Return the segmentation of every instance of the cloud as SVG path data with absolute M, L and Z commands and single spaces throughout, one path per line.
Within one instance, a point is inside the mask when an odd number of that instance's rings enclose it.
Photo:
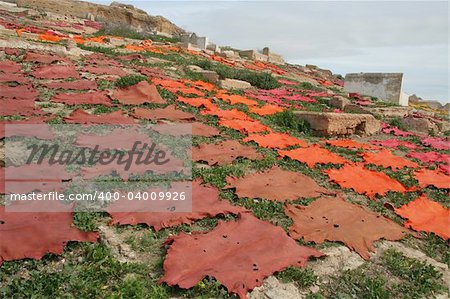
M 185 29 L 207 36 L 217 44 L 232 46 L 241 49 L 260 49 L 266 46 L 279 53 L 289 62 L 309 63 L 329 67 L 334 71 L 343 73 L 351 71 L 403 71 L 409 83 L 404 83 L 409 92 L 417 93 L 430 98 L 449 99 L 448 92 L 448 1 L 414 1 L 261 1 L 125 1 L 121 2 L 131 3 L 153 15 L 162 15 Z

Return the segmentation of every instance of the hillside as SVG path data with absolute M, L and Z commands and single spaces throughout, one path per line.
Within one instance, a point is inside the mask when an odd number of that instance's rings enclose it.
M 0 1 L 0 90 L 2 133 L 2 199 L 0 205 L 0 298 L 368 298 L 448 298 L 450 256 L 448 246 L 450 148 L 448 112 L 418 103 L 404 108 L 361 94 L 343 92 L 343 77 L 314 65 L 292 65 L 265 49 L 263 54 L 229 49 L 221 51 L 199 50 L 180 41 L 184 31 L 163 17 L 153 17 L 138 9 L 117 4 L 105 6 L 78 1 L 17 0 L 17 5 Z M 107 150 L 106 160 L 119 154 L 134 156 L 136 142 L 157 144 L 169 163 L 117 165 L 97 159 L 84 163 L 67 163 L 79 149 Z M 61 201 L 11 201 L 11 194 L 95 194 L 93 202 Z M 62 154 L 56 160 L 49 154 L 40 162 L 29 157 L 33 145 L 51 144 L 56 141 Z M 104 202 L 96 193 L 126 196 Z M 181 200 L 168 203 L 175 191 Z M 131 204 L 130 193 L 138 200 Z M 166 200 L 151 198 L 152 194 Z

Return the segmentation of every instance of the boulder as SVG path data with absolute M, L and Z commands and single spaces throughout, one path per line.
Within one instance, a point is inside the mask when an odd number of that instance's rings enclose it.
M 310 124 L 311 128 L 316 135 L 323 136 L 346 136 L 354 134 L 361 135 L 372 135 L 380 130 L 380 122 L 371 115 L 369 114 L 353 114 L 341 113 L 323 112 L 301 111 L 295 111 L 294 114 L 299 119 L 306 121 Z
M 238 80 L 234 79 L 223 79 L 225 80 L 220 80 L 219 84 L 221 88 L 226 89 L 247 89 L 252 87 L 251 84 L 245 81 Z
M 407 116 L 411 113 L 413 109 L 409 107 L 395 106 L 397 107 L 370 107 L 364 108 L 372 114 L 376 116 L 382 117 L 386 117 L 391 118 L 398 117 L 402 118 Z
M 343 110 L 346 105 L 351 104 L 351 101 L 348 99 L 344 97 L 340 96 L 335 96 L 329 101 L 329 105 L 336 108 Z
M 428 134 L 428 133 L 432 132 L 436 134 L 440 131 L 438 126 L 435 123 L 428 119 L 424 117 L 419 117 L 409 116 L 402 119 L 401 122 L 406 126 L 412 131 Z
M 423 101 L 419 103 L 427 105 L 430 108 L 436 110 L 442 109 L 443 107 L 441 103 L 437 101 L 427 100 L 429 101 Z

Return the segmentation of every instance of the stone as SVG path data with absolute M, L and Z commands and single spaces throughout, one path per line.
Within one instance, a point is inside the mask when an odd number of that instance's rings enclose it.
M 222 56 L 226 58 L 237 58 L 239 57 L 238 53 L 234 52 L 236 51 L 230 50 L 225 50 L 221 52 Z
M 87 19 L 91 21 L 95 21 L 95 16 L 91 13 L 87 13 Z
M 401 122 L 412 131 L 428 134 L 432 131 L 435 135 L 436 134 L 440 131 L 438 126 L 433 122 L 426 118 L 420 117 L 409 116 L 407 117 L 402 119 Z
M 244 51 L 239 51 L 239 53 L 240 57 L 245 58 L 252 60 L 266 62 L 268 61 L 268 56 L 258 52 L 254 50 L 242 50 Z
M 442 109 L 443 107 L 441 103 L 437 101 L 429 100 L 425 101 L 423 101 L 419 103 L 427 105 L 430 108 L 436 110 Z
M 190 44 L 191 45 L 201 50 L 206 50 L 211 43 L 209 42 L 207 37 L 201 37 L 196 35 L 196 33 L 185 33 L 181 35 L 181 41 L 185 47 Z
M 305 296 L 301 294 L 298 288 L 292 283 L 283 283 L 273 276 L 271 276 L 264 280 L 263 286 L 258 287 L 254 288 L 252 292 L 248 293 L 247 297 L 250 299 L 274 299 L 278 298 L 289 299 L 294 299 L 305 298 Z
M 252 87 L 251 84 L 245 81 L 233 79 L 223 79 L 225 80 L 220 80 L 219 84 L 221 88 L 226 89 L 247 89 Z
M 374 118 L 374 116 L 369 114 L 351 114 L 343 113 L 323 112 L 301 111 L 294 111 L 294 114 L 298 119 L 306 121 L 310 124 L 313 131 L 316 135 L 323 136 L 345 136 L 354 134 L 361 135 L 370 135 L 374 134 L 380 130 L 380 121 Z
M 201 74 L 208 82 L 215 84 L 217 84 L 219 81 L 219 76 L 215 71 L 211 71 L 203 70 L 197 73 Z
M 135 8 L 131 5 L 115 3 L 109 6 L 100 4 L 91 3 L 83 1 L 61 0 L 17 0 L 17 6 L 25 8 L 25 7 L 56 14 L 80 18 L 84 18 L 89 14 L 94 15 L 96 20 L 106 23 L 132 27 L 137 30 L 151 32 L 155 30 L 175 35 L 179 35 L 185 32 L 185 31 L 168 20 L 160 16 L 154 16 L 148 15 L 145 11 Z
M 352 102 L 348 99 L 344 97 L 340 96 L 335 96 L 329 101 L 329 105 L 336 108 L 343 110 L 345 106 L 346 106 Z
M 200 67 L 195 65 L 188 65 L 186 68 L 191 71 L 195 72 L 199 72 L 204 70 Z
M 367 108 L 360 106 L 356 104 L 349 104 L 344 107 L 344 112 L 349 113 L 360 113 L 365 114 L 369 113 L 367 109 Z
M 408 107 L 366 107 L 365 110 L 376 116 L 382 117 L 386 117 L 391 118 L 398 117 L 402 118 L 408 116 L 412 111 L 412 109 Z
M 321 281 L 327 281 L 327 278 L 335 275 L 342 271 L 352 270 L 357 268 L 362 265 L 364 261 L 357 253 L 350 251 L 347 247 L 343 246 L 338 246 L 321 249 L 326 255 L 326 257 L 322 259 L 318 259 L 310 262 L 310 266 L 313 270 L 315 274 L 319 277 Z
M 349 73 L 351 74 L 346 74 L 344 84 L 344 91 L 352 93 L 357 93 L 374 97 L 384 101 L 389 102 L 403 106 L 408 106 L 408 101 L 409 97 L 402 95 L 402 87 L 403 73 Z
M 195 65 L 190 65 L 186 67 L 186 68 L 191 71 L 199 74 L 203 76 L 207 81 L 211 83 L 216 84 L 219 82 L 219 75 L 214 71 L 205 70 Z

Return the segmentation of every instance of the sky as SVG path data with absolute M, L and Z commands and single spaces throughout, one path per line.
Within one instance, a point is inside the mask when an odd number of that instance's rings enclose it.
M 314 64 L 342 75 L 355 72 L 404 72 L 404 91 L 409 94 L 416 94 L 426 99 L 450 102 L 449 87 L 449 1 L 269 1 L 185 1 L 119 0 L 119 2 L 130 4 L 146 11 L 151 15 L 162 15 L 183 29 L 194 32 L 201 36 L 206 36 L 218 45 L 229 46 L 240 49 L 261 49 L 267 45 L 272 51 L 281 54 L 287 62 L 301 65 Z M 90 0 L 102 4 L 108 4 L 112 1 Z

